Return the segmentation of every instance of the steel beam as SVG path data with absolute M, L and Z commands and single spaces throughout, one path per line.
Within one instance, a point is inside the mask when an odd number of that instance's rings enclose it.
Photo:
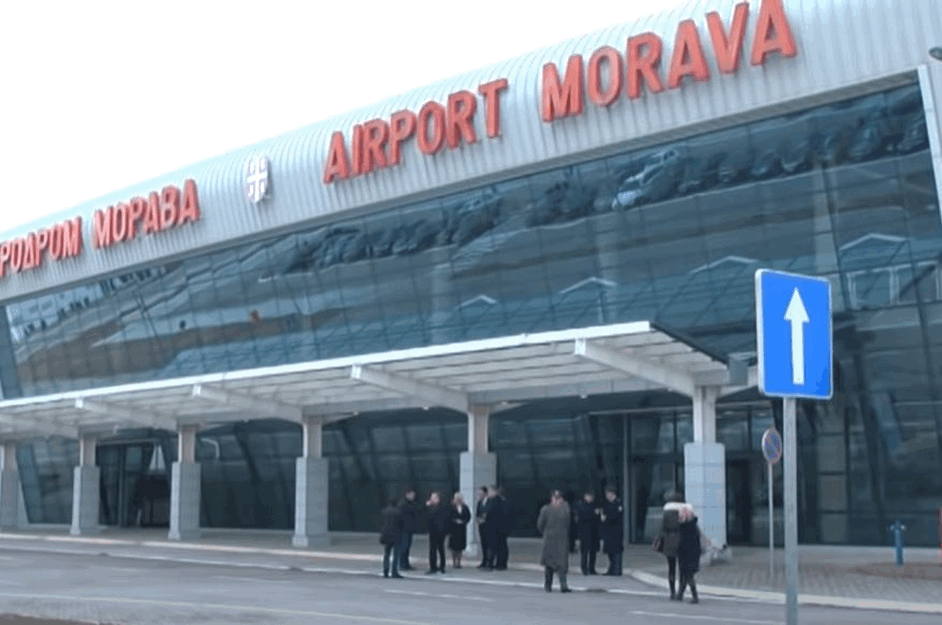
M 291 405 L 268 399 L 263 399 L 243 393 L 213 388 L 200 384 L 195 384 L 192 388 L 191 397 L 248 411 L 258 416 L 278 418 L 298 422 L 302 421 L 302 410 L 299 406 Z
M 667 367 L 661 364 L 582 339 L 575 339 L 574 344 L 574 355 L 601 365 L 624 373 L 630 376 L 643 379 L 673 391 L 684 394 L 689 397 L 693 397 L 697 385 L 693 376 L 688 372 Z
M 75 400 L 75 408 L 96 414 L 121 422 L 127 422 L 138 425 L 173 431 L 177 430 L 177 424 L 174 418 L 149 411 L 138 409 L 132 409 L 119 405 L 80 397 Z
M 18 436 L 34 432 L 41 436 L 60 436 L 68 438 L 79 438 L 79 433 L 78 428 L 72 426 L 54 423 L 34 418 L 29 420 L 10 416 L 10 415 L 0 415 L 0 425 L 7 425 L 13 428 L 12 434 Z
M 361 365 L 352 365 L 350 374 L 351 379 L 413 398 L 419 401 L 419 406 L 439 406 L 449 408 L 466 414 L 471 406 L 468 394 L 451 388 L 432 384 L 389 372 L 373 367 Z

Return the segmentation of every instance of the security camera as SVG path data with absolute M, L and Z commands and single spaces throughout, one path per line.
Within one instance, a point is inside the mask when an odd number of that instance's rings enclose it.
M 929 55 L 933 58 L 937 60 L 942 61 L 942 46 L 935 46 L 929 50 Z

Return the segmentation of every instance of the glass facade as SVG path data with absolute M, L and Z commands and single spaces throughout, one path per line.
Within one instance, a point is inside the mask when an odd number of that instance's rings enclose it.
M 754 357 L 753 272 L 760 266 L 826 276 L 833 282 L 837 391 L 833 402 L 800 404 L 803 540 L 826 542 L 883 543 L 886 525 L 897 517 L 908 524 L 908 541 L 932 545 L 936 538 L 934 510 L 942 505 L 942 393 L 938 378 L 942 349 L 942 226 L 919 87 L 912 85 L 510 180 L 443 197 L 102 279 L 5 306 L 13 357 L 0 362 L 6 398 L 503 335 L 647 319 L 691 337 L 711 351 L 747 358 Z M 682 483 L 682 443 L 689 438 L 689 413 L 678 397 L 655 394 L 530 405 L 496 419 L 491 434 L 503 481 L 517 493 L 522 532 L 533 526 L 528 511 L 550 485 L 575 489 L 615 482 L 634 500 L 633 537 L 646 534 L 642 501 L 653 506 L 666 483 Z M 438 488 L 455 488 L 457 458 L 465 443 L 463 416 L 398 413 L 356 418 L 331 427 L 324 441 L 332 457 L 331 524 L 336 530 L 372 527 L 379 500 L 419 477 Z M 203 436 L 204 486 L 204 521 L 211 525 L 283 527 L 290 523 L 294 458 L 300 446 L 297 430 L 284 424 L 264 422 L 225 427 Z M 757 453 L 756 433 L 775 416 L 753 391 L 734 398 L 718 429 L 730 452 L 729 479 L 743 481 L 737 492 L 761 487 L 747 476 Z M 59 462 L 52 443 L 36 443 L 19 452 L 22 461 L 34 456 L 36 494 L 27 497 L 31 515 L 56 516 L 57 486 L 39 468 Z M 756 532 L 751 501 L 730 501 L 746 543 Z

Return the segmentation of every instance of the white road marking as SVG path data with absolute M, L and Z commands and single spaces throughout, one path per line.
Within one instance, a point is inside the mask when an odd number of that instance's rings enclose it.
M 274 583 L 278 584 L 293 583 L 297 580 L 277 580 L 260 578 L 220 575 L 213 575 L 211 579 L 242 581 L 256 583 Z
M 649 617 L 654 617 L 676 619 L 681 619 L 727 623 L 735 623 L 749 625 L 781 625 L 781 621 L 758 620 L 704 615 L 698 615 L 674 613 L 658 612 L 651 612 L 636 610 L 631 612 L 632 614 Z
M 464 601 L 494 602 L 494 599 L 488 598 L 463 595 L 442 594 L 423 592 L 385 589 L 384 592 L 391 594 L 416 596 L 446 599 L 452 599 Z
M 298 616 L 323 617 L 347 621 L 370 623 L 379 623 L 393 625 L 434 625 L 426 622 L 362 615 L 323 612 L 308 610 L 296 610 L 281 608 L 272 608 L 250 605 L 226 604 L 148 599 L 107 597 L 97 596 L 64 595 L 45 593 L 40 594 L 0 592 L 0 597 L 39 600 L 47 601 L 51 600 L 92 603 L 105 603 L 189 608 L 198 609 L 223 610 L 233 612 L 252 612 Z

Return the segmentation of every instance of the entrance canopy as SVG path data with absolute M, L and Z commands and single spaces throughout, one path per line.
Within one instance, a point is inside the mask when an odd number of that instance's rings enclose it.
M 517 335 L 332 359 L 91 389 L 0 401 L 0 436 L 6 440 L 51 435 L 71 437 L 133 427 L 150 427 L 174 430 L 181 425 L 201 425 L 237 420 L 280 418 L 300 422 L 305 416 L 341 419 L 366 411 L 439 406 L 467 413 L 476 405 L 494 405 L 546 398 L 658 389 L 670 390 L 692 397 L 698 388 L 746 385 L 746 368 L 704 350 L 653 323 L 642 321 L 595 327 Z

